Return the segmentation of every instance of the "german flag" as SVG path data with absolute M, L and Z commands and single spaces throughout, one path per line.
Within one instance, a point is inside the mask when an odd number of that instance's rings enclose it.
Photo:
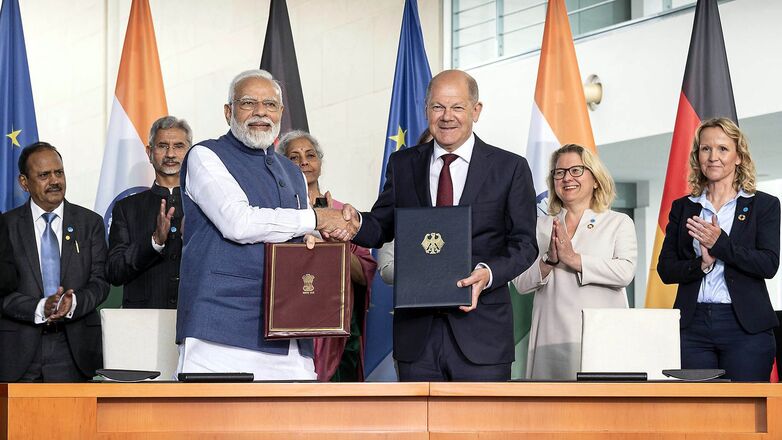
M 690 192 L 687 181 L 689 170 L 689 156 L 695 130 L 702 120 L 717 117 L 727 117 L 738 123 L 730 75 L 718 8 L 716 0 L 699 0 L 697 4 L 687 60 L 670 151 L 667 171 L 659 215 L 649 276 L 645 306 L 649 308 L 671 308 L 674 302 L 677 286 L 663 284 L 656 270 L 657 263 L 662 245 L 672 202 Z
M 292 130 L 300 130 L 309 131 L 304 98 L 300 78 L 293 36 L 287 7 L 286 0 L 271 0 L 270 8 L 261 60 L 260 68 L 269 72 L 278 82 L 282 89 L 284 112 L 282 116 L 280 133 L 284 134 Z

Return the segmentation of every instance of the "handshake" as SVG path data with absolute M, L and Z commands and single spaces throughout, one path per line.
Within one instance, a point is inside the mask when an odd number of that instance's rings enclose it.
M 358 231 L 360 226 L 360 220 L 357 210 L 347 203 L 341 209 L 329 208 L 314 208 L 317 223 L 316 228 L 325 239 L 341 241 L 347 241 L 352 239 Z

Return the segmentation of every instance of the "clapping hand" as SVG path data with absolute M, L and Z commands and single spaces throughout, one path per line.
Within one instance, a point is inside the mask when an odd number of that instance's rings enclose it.
M 717 216 L 713 214 L 711 223 L 701 218 L 696 216 L 687 220 L 687 227 L 689 235 L 698 241 L 702 257 L 701 269 L 705 271 L 714 264 L 716 258 L 710 254 L 709 250 L 713 247 L 722 232 L 718 222 Z
M 51 296 L 45 301 L 44 308 L 44 313 L 48 321 L 56 321 L 62 319 L 69 313 L 72 306 L 73 298 L 73 290 L 71 289 L 64 291 L 63 287 L 59 287 L 56 294 Z
M 557 233 L 559 222 L 558 218 L 554 217 L 552 225 L 551 237 L 549 247 L 547 253 L 547 261 L 555 265 L 559 263 L 559 258 L 557 250 L 557 246 L 558 242 Z
M 711 249 L 716 243 L 722 232 L 718 222 L 717 216 L 713 214 L 711 223 L 697 216 L 687 219 L 686 227 L 687 227 L 689 235 L 698 241 L 703 246 L 708 249 Z
M 61 286 L 57 289 L 56 293 L 46 298 L 44 305 L 44 317 L 50 320 L 50 317 L 55 314 L 57 310 L 57 306 L 64 291 L 63 287 Z
M 170 207 L 166 213 L 166 200 L 161 198 L 161 201 L 158 216 L 157 214 L 156 228 L 152 238 L 157 245 L 161 246 L 165 244 L 167 240 L 171 225 L 171 221 L 176 207 Z
M 554 242 L 558 260 L 570 268 L 579 272 L 581 271 L 581 259 L 579 254 L 574 251 L 571 239 L 565 230 L 563 225 L 555 217 L 554 222 L 554 229 L 556 238 Z

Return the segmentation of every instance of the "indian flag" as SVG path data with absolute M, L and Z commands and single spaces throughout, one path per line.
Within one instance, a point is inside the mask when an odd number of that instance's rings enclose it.
M 108 232 L 111 221 L 111 212 L 115 202 L 129 195 L 148 189 L 154 178 L 154 172 L 145 151 L 149 129 L 155 120 L 168 114 L 153 24 L 148 0 L 133 0 L 126 33 L 111 112 L 95 207 L 95 211 L 102 215 Z
M 551 154 L 562 145 L 572 143 L 581 145 L 595 152 L 596 150 L 571 32 L 564 0 L 549 0 L 544 31 L 526 155 L 532 171 L 536 194 L 539 215 L 547 215 L 548 195 L 546 182 Z M 530 329 L 533 295 L 518 295 L 511 285 L 511 293 L 513 302 L 516 350 L 516 361 L 513 365 L 512 375 L 515 379 L 525 377 L 529 333 Z

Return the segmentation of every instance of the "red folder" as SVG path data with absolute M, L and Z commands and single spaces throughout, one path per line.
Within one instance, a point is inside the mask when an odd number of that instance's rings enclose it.
M 353 299 L 350 276 L 350 256 L 349 243 L 316 243 L 315 248 L 310 250 L 303 243 L 266 243 L 265 248 L 264 297 L 264 338 L 269 339 L 281 339 L 323 337 L 342 337 L 349 336 Z

